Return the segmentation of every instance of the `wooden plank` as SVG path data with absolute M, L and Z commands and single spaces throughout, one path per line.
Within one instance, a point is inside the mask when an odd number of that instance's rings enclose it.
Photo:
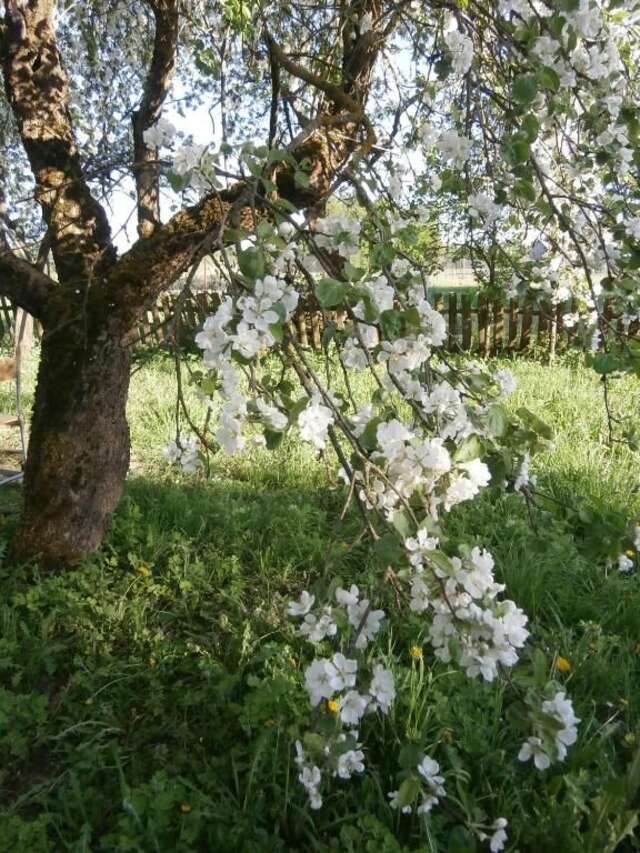
M 528 294 L 526 295 L 522 311 L 522 330 L 520 340 L 519 350 L 522 351 L 531 347 L 531 332 L 533 319 L 532 304 L 531 298 Z
M 509 303 L 508 324 L 508 346 L 509 350 L 517 349 L 519 316 L 517 300 L 511 299 Z
M 469 295 L 466 294 L 462 296 L 462 346 L 463 350 L 468 351 L 471 349 L 472 337 L 471 301 Z
M 0 414 L 0 427 L 16 427 L 20 425 L 20 419 L 17 415 L 9 414 Z
M 492 347 L 491 351 L 494 355 L 501 351 L 502 351 L 504 343 L 504 316 L 502 303 L 498 300 L 493 301 L 493 324 Z
M 312 316 L 312 334 L 313 346 L 316 351 L 321 351 L 322 327 L 323 324 L 322 319 L 322 314 L 319 312 L 314 312 Z
M 303 348 L 307 348 L 309 345 L 307 329 L 307 319 L 306 312 L 301 311 L 297 317 L 298 341 Z
M 485 357 L 488 353 L 488 345 L 489 341 L 488 328 L 488 303 L 486 298 L 484 295 L 480 295 L 478 301 L 478 343 L 480 354 Z
M 538 321 L 537 342 L 538 346 L 549 346 L 549 335 L 551 322 L 550 307 L 546 300 L 539 303 L 538 315 L 539 319 Z
M 448 350 L 455 353 L 458 349 L 457 334 L 457 295 L 454 293 L 450 293 L 448 297 Z
M 0 297 L 0 317 L 1 333 L 3 337 L 11 332 L 14 326 L 15 320 L 15 311 L 11 302 L 5 297 Z

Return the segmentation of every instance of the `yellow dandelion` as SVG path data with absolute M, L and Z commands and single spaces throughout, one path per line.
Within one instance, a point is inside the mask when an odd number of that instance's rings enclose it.
M 635 558 L 636 554 L 636 553 L 634 550 L 630 549 L 625 552 L 627 557 L 631 558 Z
M 555 669 L 562 673 L 568 673 L 571 669 L 571 662 L 562 656 L 558 656 L 555 662 Z
M 409 652 L 410 656 L 413 660 L 421 660 L 423 657 L 423 652 L 420 646 L 415 645 L 410 648 Z
M 190 803 L 184 802 L 181 805 L 181 809 L 182 813 L 187 814 L 191 812 L 192 810 L 192 806 Z
M 140 576 L 145 577 L 149 576 L 151 572 L 150 568 L 145 564 L 140 564 L 136 567 L 136 571 Z
M 339 701 L 335 699 L 328 699 L 326 705 L 327 711 L 336 715 L 339 711 Z

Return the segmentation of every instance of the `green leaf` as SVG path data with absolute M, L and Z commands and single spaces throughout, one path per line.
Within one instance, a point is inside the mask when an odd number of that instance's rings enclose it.
M 546 656 L 540 648 L 536 648 L 532 654 L 532 660 L 534 680 L 537 685 L 543 687 L 548 681 L 550 666 Z
M 264 429 L 264 436 L 266 443 L 266 445 L 269 450 L 273 450 L 277 448 L 282 442 L 284 436 L 284 432 L 278 432 L 268 429 Z
M 523 138 L 514 137 L 509 140 L 505 141 L 502 146 L 502 152 L 505 159 L 509 165 L 516 166 L 527 161 L 529 156 L 529 143 Z
M 523 119 L 521 129 L 527 140 L 530 143 L 536 140 L 539 132 L 539 123 L 536 117 L 532 114 L 528 114 Z
M 283 341 L 284 335 L 284 331 L 282 322 L 277 322 L 279 323 L 270 324 L 269 329 L 275 340 L 280 343 Z
M 332 278 L 322 278 L 315 287 L 315 295 L 320 305 L 324 308 L 331 308 L 340 305 L 344 300 L 346 296 L 348 288 L 345 283 Z
M 595 372 L 603 376 L 614 373 L 621 370 L 624 366 L 617 354 L 614 351 L 609 353 L 598 353 L 594 354 L 588 353 L 586 360 L 587 364 L 593 368 Z
M 513 99 L 522 106 L 528 106 L 536 97 L 538 90 L 538 81 L 535 74 L 525 74 L 517 76 L 513 83 L 512 93 Z
M 513 157 L 513 161 L 515 164 L 527 162 L 530 150 L 529 143 L 524 140 L 514 140 L 511 146 Z
M 288 161 L 290 162 L 294 159 L 292 155 L 285 150 L 276 148 L 269 151 L 267 155 L 267 160 L 270 162 L 279 162 Z
M 560 79 L 557 73 L 552 69 L 548 67 L 544 67 L 538 70 L 537 75 L 539 85 L 542 89 L 557 92 L 560 87 Z
M 532 182 L 521 179 L 517 179 L 514 184 L 514 193 L 519 197 L 531 203 L 535 203 L 537 196 L 537 192 Z
M 240 252 L 238 256 L 238 262 L 241 271 L 248 279 L 255 280 L 264 276 L 266 268 L 266 264 L 264 256 L 261 250 L 253 247 L 250 247 Z
M 309 397 L 303 396 L 292 404 L 290 407 L 288 407 L 290 418 L 295 423 L 301 413 L 307 406 L 309 402 Z
M 483 443 L 477 434 L 471 434 L 465 438 L 463 442 L 459 446 L 453 456 L 454 461 L 459 462 L 468 462 L 481 456 L 483 452 Z
M 365 450 L 370 451 L 377 448 L 377 428 L 381 422 L 381 418 L 374 418 L 369 422 L 359 438 L 359 442 Z
M 400 767 L 405 770 L 410 770 L 416 768 L 421 761 L 424 753 L 424 751 L 418 744 L 405 744 L 401 749 L 398 756 L 398 762 Z
M 321 341 L 322 349 L 327 350 L 331 342 L 336 335 L 337 331 L 335 324 L 331 323 L 327 323 L 324 328 L 322 334 Z
M 308 174 L 300 170 L 296 170 L 294 174 L 294 182 L 296 187 L 301 188 L 305 188 L 309 187 L 310 181 Z
M 227 243 L 238 242 L 248 237 L 249 233 L 246 229 L 242 228 L 230 228 L 225 229 L 223 236 L 224 242 Z
M 408 538 L 414 530 L 414 524 L 408 512 L 404 509 L 394 510 L 392 518 L 392 523 L 394 527 L 404 539 Z
M 496 437 L 501 437 L 506 433 L 509 421 L 508 413 L 503 405 L 496 403 L 489 407 L 487 415 L 487 425 L 491 434 Z
M 457 825 L 449 834 L 447 845 L 447 853 L 475 853 L 477 846 L 475 838 L 464 825 Z
M 379 313 L 371 294 L 366 288 L 354 288 L 352 292 L 352 297 L 349 301 L 354 304 L 361 300 L 365 308 L 364 316 L 365 322 L 372 323 L 378 321 Z
M 399 788 L 397 797 L 398 803 L 398 808 L 402 808 L 413 803 L 418 795 L 421 786 L 419 780 L 414 775 L 404 781 Z
M 269 221 L 264 220 L 259 223 L 256 232 L 257 236 L 262 239 L 273 238 L 275 233 L 273 225 Z
M 384 568 L 388 566 L 396 566 L 400 563 L 404 562 L 405 552 L 403 547 L 395 535 L 388 533 L 378 539 L 372 549 L 372 555 L 377 564 Z
M 449 575 L 451 571 L 451 562 L 448 556 L 441 551 L 435 550 L 429 552 L 427 559 L 429 562 L 433 564 L 447 575 Z
M 405 322 L 402 313 L 394 309 L 389 309 L 381 313 L 379 323 L 385 338 L 390 341 L 402 336 L 405 328 Z
M 166 174 L 167 179 L 173 191 L 180 194 L 189 184 L 191 177 L 191 172 L 184 175 L 179 175 L 172 171 L 168 171 Z
M 525 424 L 540 436 L 548 440 L 553 439 L 553 430 L 543 421 L 525 407 L 521 407 L 517 410 L 517 414 Z

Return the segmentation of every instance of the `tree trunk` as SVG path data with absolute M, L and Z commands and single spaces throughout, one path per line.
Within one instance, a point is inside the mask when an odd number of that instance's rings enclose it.
M 57 324 L 44 332 L 24 482 L 24 507 L 13 544 L 13 557 L 20 560 L 35 558 L 44 566 L 54 568 L 73 564 L 100 546 L 109 517 L 120 499 L 129 464 L 129 433 L 126 414 L 130 361 L 129 351 L 121 344 L 122 335 L 105 321 L 102 328 L 89 330 L 78 323 Z

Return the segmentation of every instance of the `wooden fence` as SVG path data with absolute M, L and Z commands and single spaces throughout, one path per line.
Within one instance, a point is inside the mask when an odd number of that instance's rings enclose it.
M 506 304 L 488 299 L 484 295 L 434 291 L 430 295 L 431 303 L 446 318 L 448 334 L 446 346 L 450 352 L 470 352 L 488 356 L 503 352 L 515 352 L 546 351 L 552 354 L 573 344 L 581 344 L 574 328 L 564 328 L 561 316 L 571 310 L 571 304 L 555 306 L 541 302 L 536 303 L 530 298 L 522 302 L 512 300 Z M 134 345 L 157 345 L 173 341 L 178 329 L 180 343 L 188 343 L 202 326 L 206 316 L 214 312 L 219 304 L 219 295 L 210 291 L 201 291 L 187 298 L 165 293 L 139 324 Z M 298 311 L 290 327 L 302 346 L 320 350 L 322 346 L 322 333 L 328 321 L 341 327 L 344 319 L 335 312 L 310 312 Z M 14 309 L 7 299 L 0 298 L 0 327 L 3 334 L 10 330 L 14 321 Z M 175 312 L 179 307 L 179 323 Z M 630 331 L 637 334 L 638 330 L 632 327 Z
M 446 347 L 450 352 L 470 352 L 486 356 L 504 352 L 517 352 L 546 351 L 552 354 L 574 344 L 581 344 L 575 328 L 565 328 L 561 317 L 572 309 L 570 303 L 557 306 L 535 302 L 530 298 L 522 302 L 512 300 L 506 304 L 489 300 L 483 295 L 437 292 L 430 293 L 432 304 L 445 317 L 448 333 Z M 145 344 L 162 343 L 173 338 L 175 297 L 165 294 L 139 327 L 139 342 Z M 337 312 L 320 312 L 298 311 L 290 327 L 301 345 L 319 351 L 322 347 L 322 335 L 327 322 L 334 323 L 340 328 L 345 320 Z M 219 297 L 213 292 L 201 292 L 181 302 L 179 329 L 181 341 L 187 341 L 201 327 L 206 316 L 214 311 L 219 303 Z

